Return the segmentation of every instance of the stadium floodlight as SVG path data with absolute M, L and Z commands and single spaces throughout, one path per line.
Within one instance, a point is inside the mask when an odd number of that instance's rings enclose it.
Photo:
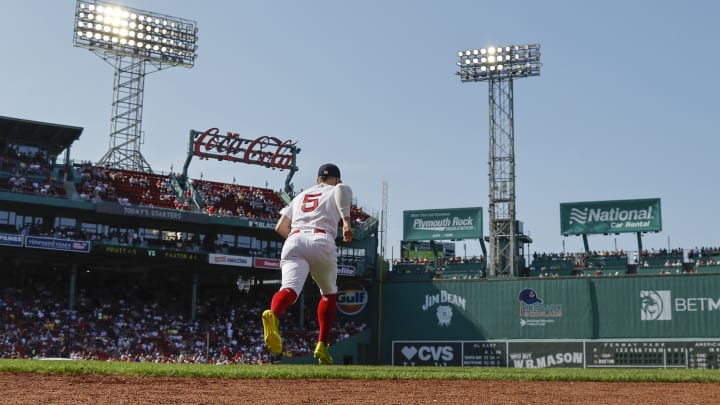
M 73 44 L 90 50 L 115 68 L 110 139 L 110 149 L 100 160 L 98 164 L 116 168 L 143 171 L 152 171 L 140 152 L 142 132 L 142 117 L 144 78 L 146 74 L 174 66 L 192 68 L 197 58 L 198 25 L 194 21 L 118 5 L 99 0 L 78 0 L 76 4 Z
M 455 63 L 460 69 L 456 74 L 460 76 L 461 82 L 472 82 L 508 79 L 532 76 L 539 76 L 542 65 L 540 61 L 540 44 L 517 45 L 458 51 L 459 60 Z
M 74 45 L 102 52 L 108 51 L 114 54 L 140 58 L 179 66 L 192 67 L 197 56 L 197 27 L 194 21 L 178 18 L 97 1 L 78 1 L 76 5 Z
M 490 249 L 488 267 L 490 275 L 518 275 L 518 257 L 515 182 L 514 127 L 513 94 L 513 79 L 540 75 L 540 44 L 529 45 L 492 46 L 487 48 L 463 50 L 457 52 L 459 59 L 456 63 L 459 69 L 456 73 L 462 82 L 472 82 L 487 81 L 489 85 L 489 182 L 489 233 Z

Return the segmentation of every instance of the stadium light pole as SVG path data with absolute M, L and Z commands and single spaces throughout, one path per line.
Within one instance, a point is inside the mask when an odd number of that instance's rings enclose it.
M 513 79 L 540 75 L 540 44 L 491 47 L 459 51 L 459 59 L 456 63 L 459 69 L 456 73 L 463 83 L 487 81 L 489 86 L 489 237 L 490 244 L 489 275 L 517 275 L 517 248 L 514 135 L 513 90 Z
M 149 172 L 153 171 L 139 150 L 143 139 L 142 119 L 144 79 L 147 74 L 175 66 L 192 68 L 197 57 L 197 24 L 193 21 L 117 5 L 97 0 L 78 0 L 75 9 L 75 25 L 73 39 L 74 46 L 87 48 L 115 68 L 113 91 L 110 138 L 110 148 L 97 164 L 114 168 Z

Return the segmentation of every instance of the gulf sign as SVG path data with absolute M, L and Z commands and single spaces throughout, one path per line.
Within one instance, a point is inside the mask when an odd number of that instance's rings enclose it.
M 339 289 L 337 295 L 337 309 L 342 313 L 346 315 L 357 315 L 364 309 L 368 302 L 368 294 L 363 285 L 356 282 L 349 282 L 342 285 Z

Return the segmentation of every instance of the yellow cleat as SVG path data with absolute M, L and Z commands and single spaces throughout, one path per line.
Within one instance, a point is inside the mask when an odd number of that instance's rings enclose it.
M 265 310 L 262 315 L 262 320 L 264 332 L 264 341 L 266 346 L 272 354 L 279 355 L 282 351 L 282 339 L 279 330 L 279 321 L 275 315 L 271 310 Z
M 319 341 L 314 351 L 314 356 L 318 361 L 320 365 L 333 365 L 333 360 L 328 350 L 330 344 L 325 344 Z

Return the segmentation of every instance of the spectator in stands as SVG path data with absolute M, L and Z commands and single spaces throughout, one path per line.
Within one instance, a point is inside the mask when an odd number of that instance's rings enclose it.
M 163 306 L 141 299 L 147 292 L 136 286 L 120 297 L 111 290 L 98 287 L 91 289 L 80 289 L 76 309 L 67 311 L 67 293 L 60 285 L 36 283 L 29 290 L 4 285 L 0 296 L 0 358 L 23 358 L 62 357 L 81 359 L 152 362 L 233 364 L 258 364 L 272 362 L 272 358 L 263 350 L 262 329 L 258 321 L 261 305 L 259 299 L 253 299 L 248 295 L 239 296 L 244 301 L 237 312 L 229 302 L 221 307 L 215 307 L 215 317 L 207 317 L 202 322 L 185 320 L 181 313 L 181 306 Z M 313 329 L 300 330 L 292 321 L 298 317 L 292 316 L 288 324 L 288 344 L 286 356 L 308 355 L 314 333 Z M 348 321 L 336 329 L 337 339 L 341 340 L 363 330 L 365 326 Z M 209 301 L 199 303 L 201 308 L 214 305 Z M 241 329 L 233 330 L 232 325 L 244 325 Z

